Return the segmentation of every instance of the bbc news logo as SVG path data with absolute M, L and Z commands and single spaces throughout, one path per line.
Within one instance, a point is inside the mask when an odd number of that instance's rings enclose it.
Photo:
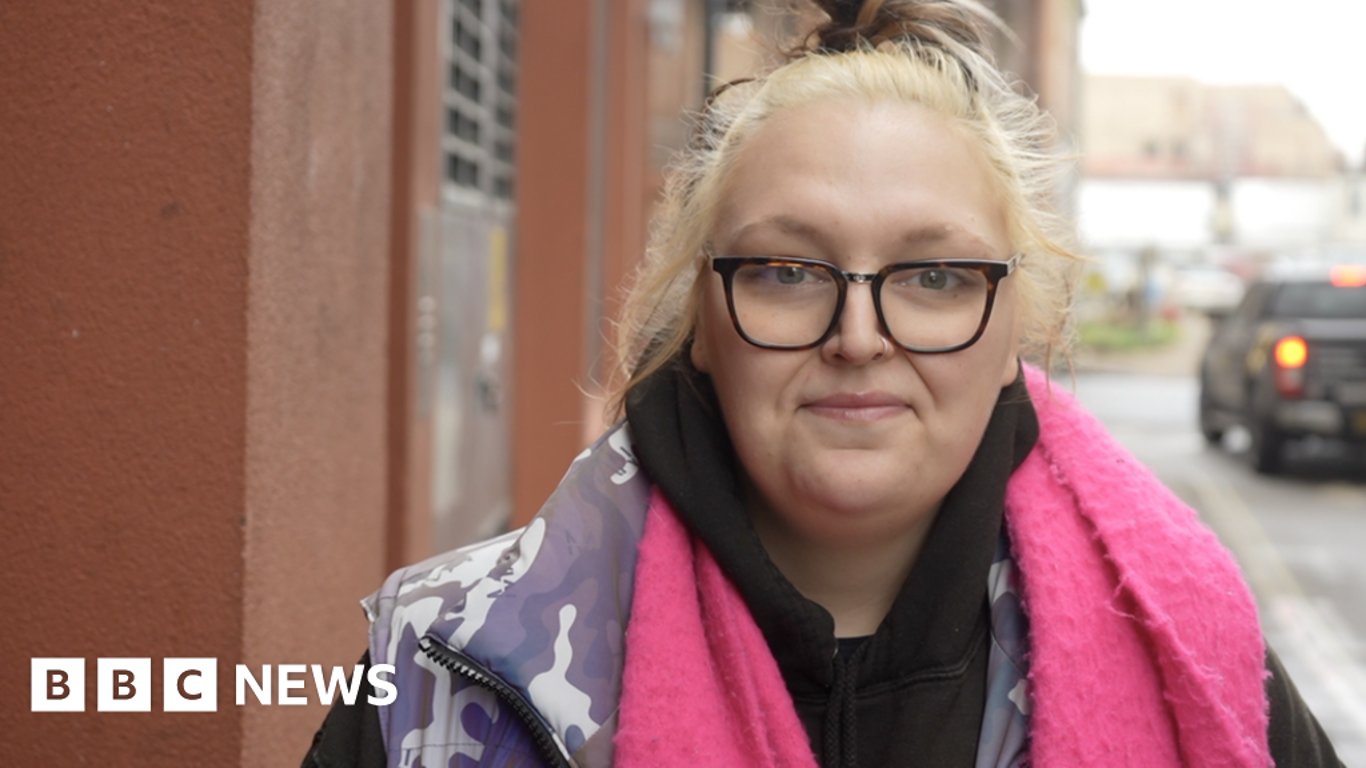
M 264 664 L 258 671 L 240 663 L 234 667 L 235 705 L 241 707 L 253 701 L 259 705 L 302 706 L 316 701 L 329 705 L 337 694 L 346 705 L 354 705 L 367 682 L 373 691 L 365 697 L 368 704 L 379 706 L 391 704 L 397 697 L 393 665 L 326 667 L 316 664 Z M 96 712 L 148 712 L 152 711 L 153 670 L 151 658 L 96 658 Z M 160 670 L 163 712 L 215 712 L 218 708 L 218 660 L 214 658 L 164 658 Z M 82 712 L 86 711 L 86 658 L 31 658 L 31 712 Z M 316 698 L 309 697 L 310 682 Z

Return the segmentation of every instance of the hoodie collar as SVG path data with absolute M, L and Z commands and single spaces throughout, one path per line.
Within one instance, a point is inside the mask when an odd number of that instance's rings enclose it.
M 684 354 L 639 385 L 625 403 L 638 460 L 694 536 L 701 539 L 743 596 L 794 695 L 820 695 L 831 687 L 836 643 L 833 619 L 824 608 L 803 596 L 777 568 L 764 549 L 741 500 L 738 465 L 709 377 L 697 371 Z M 885 620 L 867 644 L 858 672 L 857 686 L 959 667 L 970 658 L 986 627 L 986 581 L 1001 527 L 1006 481 L 1038 440 L 1038 424 L 1022 378 L 1003 388 L 978 449 L 963 475 L 947 495 L 918 558 Z

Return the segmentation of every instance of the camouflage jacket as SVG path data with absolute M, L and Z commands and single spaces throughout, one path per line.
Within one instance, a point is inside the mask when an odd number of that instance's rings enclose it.
M 397 701 L 378 710 L 389 765 L 410 768 L 421 766 L 572 766 L 594 768 L 610 766 L 624 659 L 624 637 L 632 598 L 635 561 L 652 486 L 633 457 L 628 428 L 619 425 L 577 458 L 559 487 L 527 527 L 399 570 L 362 604 L 371 622 L 370 659 L 396 666 Z M 1027 730 L 1024 663 L 1025 623 L 1004 543 L 990 572 L 993 641 L 989 660 L 987 704 L 978 751 L 979 767 L 1018 765 L 1024 756 Z

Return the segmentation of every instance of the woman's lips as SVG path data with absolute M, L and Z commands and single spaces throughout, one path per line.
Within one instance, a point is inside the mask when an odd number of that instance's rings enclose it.
M 903 414 L 909 410 L 909 405 L 901 399 L 886 393 L 873 392 L 871 393 L 839 393 L 808 402 L 804 407 L 815 415 L 827 418 L 846 421 L 875 421 Z

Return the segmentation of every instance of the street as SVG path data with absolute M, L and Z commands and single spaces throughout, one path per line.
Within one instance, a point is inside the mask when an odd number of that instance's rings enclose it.
M 1344 764 L 1366 766 L 1366 623 L 1366 563 L 1361 550 L 1366 541 L 1366 455 L 1330 445 L 1307 445 L 1291 456 L 1285 475 L 1264 478 L 1252 472 L 1244 454 L 1248 438 L 1239 432 L 1227 435 L 1223 448 L 1207 447 L 1196 429 L 1197 384 L 1193 376 L 1086 372 L 1076 374 L 1076 394 L 1122 443 L 1197 511 L 1234 553 L 1256 595 L 1269 644 L 1278 652 L 1302 695 L 1329 734 Z M 1070 389 L 1067 374 L 1058 374 L 1054 383 Z

